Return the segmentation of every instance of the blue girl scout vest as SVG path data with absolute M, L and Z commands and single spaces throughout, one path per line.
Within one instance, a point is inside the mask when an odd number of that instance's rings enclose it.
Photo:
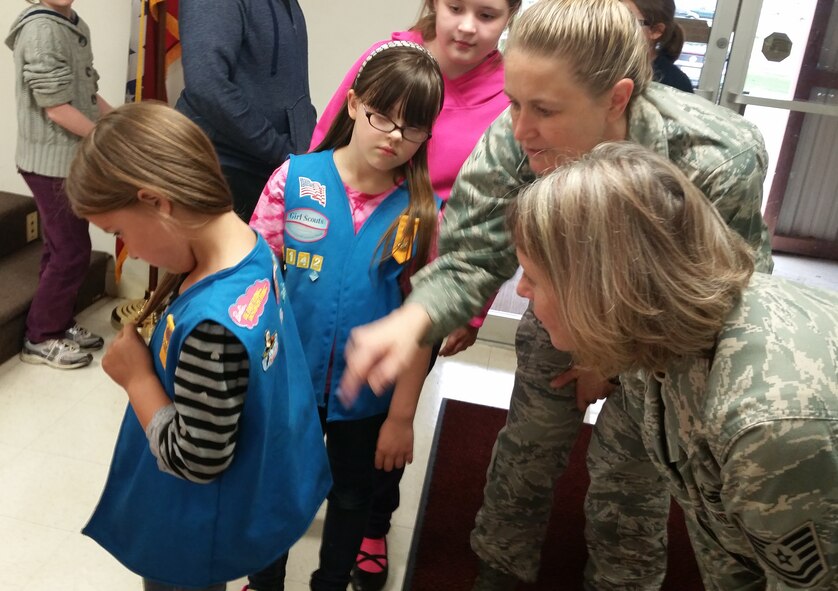
M 345 408 L 336 397 L 339 383 L 346 366 L 344 351 L 351 329 L 381 318 L 400 306 L 404 300 L 398 279 L 415 252 L 414 225 L 405 223 L 395 239 L 382 245 L 380 241 L 391 225 L 408 207 L 409 195 L 403 184 L 378 205 L 356 234 L 344 185 L 334 164 L 333 150 L 291 157 L 285 190 L 285 218 L 284 241 L 285 280 L 297 320 L 318 403 L 326 405 L 325 392 L 329 393 L 327 420 L 355 420 L 387 413 L 393 390 L 379 397 L 365 386 L 351 408 Z M 381 264 L 382 249 L 395 255 Z
M 239 424 L 239 436 L 232 463 L 219 477 L 207 484 L 193 483 L 159 471 L 145 434 L 130 405 L 123 420 L 105 489 L 94 513 L 84 531 L 132 571 L 146 578 L 169 585 L 203 587 L 239 578 L 268 566 L 304 534 L 332 485 L 317 410 L 294 319 L 276 263 L 266 243 L 260 236 L 255 249 L 237 265 L 199 281 L 174 300 L 154 331 L 150 345 L 155 370 L 167 393 L 172 397 L 175 371 L 183 341 L 198 324 L 208 319 L 226 327 L 244 344 L 250 361 L 249 384 Z

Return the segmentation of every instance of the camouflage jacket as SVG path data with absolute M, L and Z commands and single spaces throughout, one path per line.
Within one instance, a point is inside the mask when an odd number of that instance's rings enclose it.
M 517 268 L 517 259 L 506 224 L 506 208 L 522 188 L 536 179 L 520 146 L 513 137 L 510 114 L 507 109 L 487 130 L 462 168 L 447 204 L 439 242 L 440 257 L 416 274 L 408 301 L 422 304 L 434 323 L 428 340 L 441 340 L 452 330 L 466 323 L 503 282 L 513 276 Z M 761 135 L 753 125 L 735 113 L 693 95 L 678 92 L 653 82 L 647 91 L 634 99 L 629 110 L 628 137 L 669 158 L 708 196 L 731 227 L 745 238 L 757 251 L 758 269 L 771 271 L 770 238 L 760 212 L 767 159 Z
M 838 589 L 838 350 L 838 293 L 812 289 L 756 273 L 739 304 L 728 316 L 713 352 L 704 358 L 686 358 L 673 363 L 659 375 L 623 380 L 627 409 L 643 426 L 644 445 L 681 506 L 694 516 L 709 544 L 694 546 L 710 589 Z

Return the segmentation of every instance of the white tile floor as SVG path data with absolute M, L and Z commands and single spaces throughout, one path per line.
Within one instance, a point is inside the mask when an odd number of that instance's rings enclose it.
M 89 591 L 139 589 L 139 580 L 94 543 L 79 534 L 97 500 L 105 478 L 113 444 L 125 404 L 124 393 L 101 372 L 99 352 L 92 367 L 66 372 L 23 364 L 16 357 L 0 366 L 0 591 L 10 591 L 24 588 L 54 591 Z M 440 402 L 443 397 L 462 399 L 500 407 L 507 407 L 515 364 L 514 351 L 508 346 L 479 343 L 454 359 L 440 361 L 427 380 L 415 422 L 415 462 L 407 471 L 402 486 L 402 505 L 394 517 L 390 540 L 391 575 L 387 590 L 400 590 Z M 776 274 L 838 291 L 838 264 L 778 256 Z M 304 591 L 316 561 L 322 515 L 292 551 L 286 588 L 290 591 Z M 84 325 L 110 338 L 115 333 L 108 323 L 114 300 L 100 301 L 78 317 Z M 238 591 L 242 582 L 230 583 L 228 589 Z
M 27 365 L 14 358 L 0 365 L 0 591 L 9 591 L 23 588 L 70 591 L 139 589 L 139 580 L 80 532 L 98 498 L 106 476 L 113 445 L 126 400 L 123 392 L 101 371 L 99 351 L 91 367 L 64 372 L 40 366 Z M 485 404 L 506 407 L 514 373 L 514 353 L 509 347 L 479 343 L 453 360 L 440 360 L 426 384 L 416 418 L 415 460 L 403 479 L 401 509 L 395 514 L 390 537 L 391 575 L 387 590 L 401 589 L 402 582 L 440 402 L 444 390 L 451 398 L 472 399 L 477 394 Z M 286 589 L 296 591 L 308 590 L 308 577 L 316 566 L 322 513 L 309 532 L 291 551 Z M 78 317 L 82 324 L 109 339 L 115 334 L 108 321 L 116 300 L 101 300 Z M 238 591 L 243 582 L 230 583 L 227 588 Z

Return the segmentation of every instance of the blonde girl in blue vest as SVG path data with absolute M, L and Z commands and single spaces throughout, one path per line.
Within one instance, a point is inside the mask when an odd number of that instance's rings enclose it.
M 164 104 L 145 102 L 125 105 L 104 116 L 80 146 L 66 184 L 74 211 L 105 231 L 121 236 L 129 253 L 169 272 L 146 307 L 145 315 L 157 311 L 161 317 L 147 348 L 131 323 L 120 332 L 102 360 L 103 370 L 126 391 L 129 403 L 121 428 L 104 492 L 84 532 L 144 579 L 144 591 L 169 591 L 185 587 L 221 591 L 227 582 L 275 562 L 309 527 L 330 486 L 328 465 L 310 382 L 304 371 L 300 341 L 275 258 L 266 243 L 233 213 L 230 193 L 210 141 L 194 123 Z
M 355 400 L 341 400 L 337 386 L 345 368 L 344 352 L 350 329 L 384 316 L 400 305 L 409 285 L 409 276 L 427 262 L 434 248 L 439 202 L 434 196 L 427 168 L 427 140 L 443 102 L 443 80 L 437 62 L 420 44 L 397 40 L 378 47 L 363 63 L 340 111 L 321 144 L 310 155 L 294 156 L 273 174 L 261 196 L 251 223 L 283 259 L 290 301 L 297 317 L 316 395 L 319 401 L 334 484 L 329 496 L 318 568 L 310 578 L 313 591 L 345 590 L 362 539 L 372 500 L 375 468 L 401 468 L 412 460 L 414 413 L 429 362 L 429 349 L 423 349 L 392 389 L 379 398 L 366 388 Z M 281 587 L 284 563 L 250 577 L 250 590 L 271 591 Z

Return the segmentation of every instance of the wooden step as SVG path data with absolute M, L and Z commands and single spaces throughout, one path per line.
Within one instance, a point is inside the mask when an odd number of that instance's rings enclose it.
M 34 198 L 0 191 L 0 259 L 22 248 L 32 242 L 39 239 L 40 233 L 38 213 Z

